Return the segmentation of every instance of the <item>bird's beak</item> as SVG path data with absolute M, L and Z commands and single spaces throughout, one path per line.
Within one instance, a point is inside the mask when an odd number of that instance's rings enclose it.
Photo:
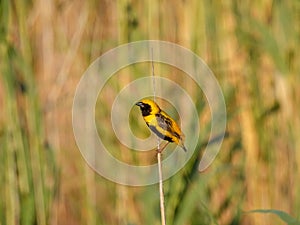
M 136 102 L 138 103 L 134 104 L 138 106 L 141 107 L 143 103 L 141 102 Z

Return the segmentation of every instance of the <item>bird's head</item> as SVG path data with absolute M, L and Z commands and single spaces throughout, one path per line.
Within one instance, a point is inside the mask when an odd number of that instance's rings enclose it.
M 149 99 L 146 99 L 142 100 L 136 103 L 137 106 L 139 106 L 143 116 L 153 115 L 159 113 L 161 110 L 157 104 L 153 101 Z

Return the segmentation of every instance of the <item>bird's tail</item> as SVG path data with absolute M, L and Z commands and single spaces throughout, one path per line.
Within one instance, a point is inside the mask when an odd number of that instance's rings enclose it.
M 185 152 L 187 152 L 187 148 L 185 147 L 183 143 L 181 143 L 180 146 Z

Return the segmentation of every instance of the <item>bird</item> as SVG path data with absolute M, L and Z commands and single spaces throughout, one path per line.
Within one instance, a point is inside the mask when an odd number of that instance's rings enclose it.
M 168 141 L 167 144 L 158 152 L 162 152 L 168 143 L 173 142 L 180 146 L 186 153 L 188 151 L 187 150 L 184 144 L 184 135 L 180 128 L 175 121 L 175 120 L 159 107 L 157 103 L 152 100 L 148 99 L 144 99 L 134 104 L 138 106 L 139 106 L 144 120 L 149 128 L 153 132 L 160 138 L 164 140 Z

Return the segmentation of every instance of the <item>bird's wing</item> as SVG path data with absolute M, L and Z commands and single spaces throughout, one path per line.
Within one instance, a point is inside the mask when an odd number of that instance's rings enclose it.
M 169 115 L 162 111 L 160 112 L 162 113 L 156 114 L 156 116 L 157 122 L 159 127 L 160 127 L 164 130 L 169 132 L 173 135 L 178 138 L 180 138 L 180 136 L 178 132 L 174 130 L 174 126 L 175 127 L 179 129 L 175 121 L 168 116 Z

